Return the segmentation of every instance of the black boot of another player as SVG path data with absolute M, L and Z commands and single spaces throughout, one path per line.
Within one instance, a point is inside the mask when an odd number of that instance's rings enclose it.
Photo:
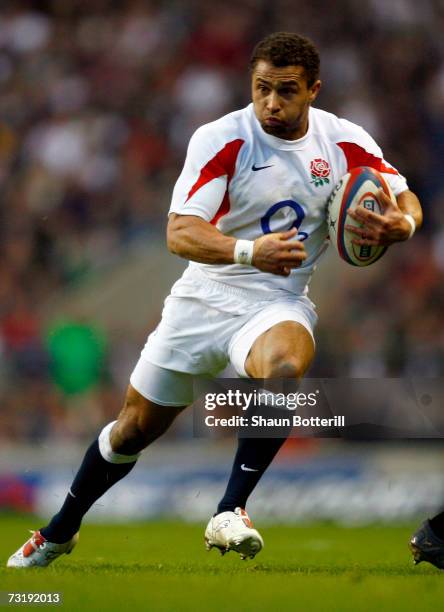
M 444 541 L 436 536 L 432 530 L 429 520 L 426 520 L 419 529 L 415 532 L 410 541 L 409 546 L 412 552 L 414 559 L 414 563 L 417 564 L 422 561 L 426 561 L 440 569 L 444 569 Z

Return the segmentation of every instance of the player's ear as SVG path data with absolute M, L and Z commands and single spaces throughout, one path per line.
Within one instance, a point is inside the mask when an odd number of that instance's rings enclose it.
M 322 83 L 319 79 L 315 81 L 315 82 L 309 89 L 309 102 L 312 103 L 316 98 L 320 90 Z

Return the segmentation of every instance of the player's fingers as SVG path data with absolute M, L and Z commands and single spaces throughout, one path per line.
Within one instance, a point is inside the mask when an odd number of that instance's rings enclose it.
M 307 258 L 307 254 L 305 250 L 283 250 L 277 254 L 277 258 L 282 261 L 286 260 L 291 261 L 304 260 Z
M 305 249 L 304 245 L 301 241 L 293 240 L 288 240 L 290 241 L 285 241 L 280 243 L 279 248 L 281 249 L 285 249 L 291 251 L 301 251 Z
M 270 272 L 275 275 L 287 277 L 291 273 L 291 269 L 287 267 L 278 267 L 273 269 L 267 270 Z
M 379 241 L 375 239 L 363 238 L 353 238 L 352 241 L 353 244 L 361 246 L 380 246 L 380 242 Z
M 370 228 L 359 227 L 350 225 L 345 225 L 345 229 L 351 233 L 352 233 L 363 238 L 369 237 L 368 236 L 369 232 L 371 231 Z
M 381 225 L 382 222 L 385 222 L 383 216 L 363 208 L 364 207 L 360 206 L 348 211 L 348 215 L 354 219 L 354 220 L 368 224 L 372 222 L 377 225 Z
M 284 259 L 279 262 L 279 265 L 284 267 L 291 268 L 297 268 L 301 266 L 305 258 L 303 259 L 295 259 L 291 260 L 287 259 Z
M 293 228 L 288 231 L 279 233 L 278 232 L 278 236 L 281 241 L 283 240 L 287 240 L 293 237 L 297 234 L 298 231 L 297 228 Z
M 393 201 L 385 192 L 381 187 L 376 194 L 379 202 L 381 205 L 384 211 L 391 208 L 395 208 L 397 207 Z
M 291 263 L 281 267 L 280 269 L 291 270 L 300 268 L 302 264 L 302 262 L 295 262 Z

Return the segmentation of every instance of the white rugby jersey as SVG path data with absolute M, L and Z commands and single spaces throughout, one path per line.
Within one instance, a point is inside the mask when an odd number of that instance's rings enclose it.
M 369 166 L 381 171 L 396 196 L 408 188 L 406 181 L 395 168 L 385 161 L 381 150 L 369 134 L 359 126 L 320 109 L 310 108 L 308 132 L 299 140 L 289 141 L 267 134 L 261 127 L 251 103 L 245 108 L 229 114 L 198 129 L 191 138 L 183 170 L 175 185 L 170 212 L 186 215 L 196 215 L 213 224 L 224 234 L 238 238 L 253 240 L 267 233 L 287 231 L 293 227 L 298 228 L 297 239 L 303 241 L 308 256 L 301 267 L 293 270 L 288 278 L 261 271 L 254 267 L 239 264 L 219 265 L 190 262 L 190 268 L 198 267 L 207 277 L 232 285 L 256 290 L 287 291 L 299 294 L 306 292 L 308 283 L 317 261 L 328 245 L 328 231 L 326 219 L 326 201 L 334 186 L 347 171 L 358 166 Z

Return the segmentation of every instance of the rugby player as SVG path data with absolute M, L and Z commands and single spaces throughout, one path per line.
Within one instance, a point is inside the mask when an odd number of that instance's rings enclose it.
M 199 128 L 190 140 L 184 168 L 174 188 L 167 232 L 168 250 L 191 261 L 166 300 L 160 324 L 150 336 L 133 371 L 122 410 L 115 421 L 106 425 L 87 451 L 60 511 L 8 559 L 9 567 L 45 566 L 60 555 L 71 551 L 77 540 L 82 518 L 90 507 L 112 486 L 132 470 L 142 450 L 164 433 L 182 410 L 192 402 L 192 380 L 195 375 L 216 375 L 231 362 L 240 377 L 301 379 L 313 359 L 315 348 L 313 333 L 317 318 L 315 307 L 307 295 L 309 280 L 322 253 L 327 248 L 326 200 L 337 181 L 354 166 L 370 166 L 382 173 L 396 196 L 396 204 L 383 194 L 384 216 L 362 209 L 353 214 L 363 227 L 353 229 L 357 245 L 387 245 L 409 239 L 423 220 L 418 198 L 409 190 L 405 178 L 384 159 L 380 148 L 361 127 L 312 106 L 320 90 L 318 51 L 310 40 L 293 33 L 276 32 L 256 45 L 251 60 L 252 104 Z M 247 499 L 286 439 L 244 439 L 240 439 L 227 489 L 205 531 L 206 547 L 237 551 L 242 558 L 252 557 L 263 548 L 263 540 L 251 523 L 245 509 Z

